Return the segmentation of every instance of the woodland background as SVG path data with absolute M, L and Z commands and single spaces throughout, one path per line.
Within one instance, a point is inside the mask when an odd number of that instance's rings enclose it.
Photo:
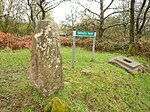
M 34 31 L 36 25 L 39 20 L 46 19 L 53 19 L 51 15 L 54 8 L 63 3 L 67 2 L 72 4 L 72 9 L 70 10 L 70 14 L 66 15 L 66 19 L 57 25 L 60 27 L 60 33 L 61 37 L 60 38 L 62 45 L 67 46 L 72 46 L 72 31 L 75 29 L 86 31 L 97 31 L 96 51 L 108 51 L 110 52 L 115 51 L 119 51 L 127 53 L 134 55 L 138 55 L 145 56 L 148 58 L 150 57 L 150 0 L 106 0 L 85 0 L 87 4 L 83 4 L 80 0 L 1 0 L 0 3 L 0 48 L 10 47 L 14 50 L 20 48 L 29 48 L 32 40 L 31 38 Z M 76 41 L 77 46 L 86 48 L 90 50 L 92 46 L 92 40 L 89 38 L 81 38 Z M 96 5 L 99 6 L 99 11 L 92 10 L 92 7 Z M 78 10 L 82 7 L 83 10 Z

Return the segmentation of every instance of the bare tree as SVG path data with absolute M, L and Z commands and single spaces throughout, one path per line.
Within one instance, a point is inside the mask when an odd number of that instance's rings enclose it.
M 1 16 L 2 20 L 1 20 L 3 24 L 2 25 L 2 31 L 7 32 L 14 32 L 12 31 L 19 29 L 15 26 L 18 25 L 19 25 L 19 23 L 25 19 L 24 14 L 25 16 L 25 7 L 24 9 L 25 4 L 24 4 L 23 0 L 1 0 L 0 5 L 1 5 L 0 7 L 1 7 L 0 11 L 1 9 L 0 13 L 1 11 Z
M 55 8 L 63 2 L 66 0 L 50 0 L 52 1 L 46 0 L 39 0 L 36 2 L 37 4 L 40 8 L 40 9 L 41 14 L 42 12 L 41 19 L 45 19 L 46 13 L 51 10 Z
M 130 7 L 130 43 L 133 44 L 134 42 L 134 10 L 135 4 L 135 0 L 131 0 Z
M 67 35 L 71 35 L 72 33 L 72 32 L 76 26 L 76 25 L 78 22 L 78 18 L 80 17 L 81 13 L 78 9 L 80 8 L 75 4 L 71 3 L 70 7 L 71 9 L 67 12 L 71 12 L 69 14 L 65 15 L 65 21 L 61 21 L 61 26 L 63 31 L 65 28 L 65 31 Z
M 143 0 L 143 2 L 138 13 L 136 20 L 136 40 L 137 44 L 140 38 L 141 38 L 142 30 L 144 27 L 147 20 L 148 10 L 149 12 L 150 6 L 150 0 Z
M 142 31 L 144 27 L 147 20 L 147 15 L 150 8 L 150 0 L 143 0 L 142 4 L 141 4 L 138 6 L 139 10 L 138 12 L 138 10 L 134 10 L 136 3 L 135 5 L 135 0 L 131 0 L 130 15 L 130 41 L 129 52 L 133 54 L 134 54 L 138 53 L 140 48 L 141 48 L 141 42 L 139 42 L 139 38 L 141 38 Z M 136 21 L 136 34 L 134 31 L 135 26 L 134 25 Z M 136 43 L 135 40 L 135 33 L 136 35 Z M 135 11 L 137 15 L 137 16 L 136 18 Z
M 29 11 L 30 13 L 29 14 L 27 13 L 30 21 L 31 20 L 35 26 L 36 22 L 36 18 L 37 16 L 36 15 L 38 14 L 34 14 L 38 12 L 36 10 L 35 12 L 36 6 L 35 5 L 35 1 L 33 0 L 27 0 L 27 4 L 29 7 Z
M 99 33 L 98 31 L 99 35 L 100 39 L 103 35 L 104 31 L 108 29 L 109 28 L 114 27 L 119 25 L 123 25 L 119 23 L 118 23 L 107 26 L 105 26 L 105 21 L 111 16 L 115 14 L 125 12 L 121 10 L 119 11 L 115 11 L 111 13 L 106 15 L 106 12 L 110 9 L 114 9 L 112 8 L 111 7 L 115 0 L 110 0 L 110 1 L 107 6 L 104 7 L 104 0 L 98 0 L 100 1 L 96 0 L 87 0 L 90 1 L 94 2 L 98 4 L 99 4 L 100 12 L 99 14 L 93 11 L 89 8 L 88 9 L 85 5 L 81 4 L 78 0 L 77 3 L 84 8 L 89 12 L 94 15 L 95 18 L 94 18 L 99 24 L 99 29 L 98 27 L 99 31 Z
M 27 15 L 29 19 L 29 27 L 33 27 L 31 28 L 34 29 L 36 25 L 37 21 L 40 21 L 38 20 L 44 19 L 51 14 L 51 10 L 55 8 L 59 5 L 64 1 L 66 0 L 26 0 L 27 4 L 27 10 L 29 10 L 27 13 Z
M 128 16 L 130 16 L 129 11 L 127 11 L 129 8 L 129 4 L 130 6 L 129 0 L 120 0 L 119 6 L 116 8 L 120 10 L 121 8 L 123 11 L 123 12 L 116 16 L 120 23 L 122 24 L 121 29 L 122 31 L 123 29 L 123 38 L 126 39 L 128 33 L 127 33 L 130 21 L 129 20 L 130 17 Z

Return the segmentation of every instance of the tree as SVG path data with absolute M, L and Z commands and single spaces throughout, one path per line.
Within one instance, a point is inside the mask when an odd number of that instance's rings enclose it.
M 27 15 L 29 19 L 29 27 L 33 27 L 31 29 L 35 30 L 33 29 L 35 28 L 37 21 L 38 21 L 42 19 L 44 19 L 50 15 L 51 15 L 51 10 L 55 8 L 63 2 L 67 0 L 26 0 L 28 8 L 27 6 L 27 10 L 29 10 L 27 13 Z
M 134 12 L 135 0 L 131 0 L 130 7 L 130 44 L 133 44 L 134 42 Z
M 138 13 L 136 20 L 136 41 L 138 44 L 140 37 L 141 39 L 142 31 L 143 29 L 147 20 L 147 15 L 150 8 L 150 0 L 143 0 L 143 2 Z M 146 5 L 147 2 L 147 7 Z
M 104 7 L 104 0 L 98 0 L 100 1 L 96 0 L 88 0 L 86 1 L 95 2 L 97 4 L 99 4 L 99 9 L 100 13 L 99 14 L 93 11 L 89 8 L 84 5 L 79 1 L 77 1 L 78 4 L 84 8 L 89 12 L 94 15 L 93 17 L 95 18 L 90 18 L 96 20 L 99 25 L 98 24 L 99 28 L 98 26 L 99 32 L 98 30 L 99 37 L 100 39 L 103 35 L 104 31 L 105 31 L 110 28 L 113 27 L 120 25 L 123 25 L 119 23 L 118 23 L 107 26 L 105 26 L 105 21 L 111 16 L 118 13 L 125 12 L 121 10 L 119 11 L 115 11 L 111 13 L 107 14 L 107 11 L 111 9 L 116 9 L 112 7 L 112 3 L 113 4 L 115 0 L 110 0 L 109 4 L 107 0 L 107 6 Z
M 118 9 L 122 9 L 123 11 L 123 12 L 117 15 L 116 14 L 118 21 L 119 19 L 119 23 L 123 25 L 120 27 L 120 30 L 123 31 L 123 36 L 122 37 L 127 40 L 126 38 L 128 34 L 128 30 L 130 21 L 130 15 L 128 10 L 130 6 L 129 7 L 130 3 L 129 5 L 129 0 L 119 0 L 121 1 L 118 7 L 116 8 Z
M 0 10 L 1 15 L 2 27 L 1 25 L 2 31 L 6 32 L 10 32 L 13 33 L 18 31 L 19 29 L 17 28 L 19 24 L 23 21 L 25 21 L 25 4 L 23 0 L 1 0 L 0 4 L 1 10 L 0 8 L 1 12 Z
M 39 7 L 40 7 L 41 19 L 45 19 L 46 13 L 51 10 L 55 8 L 63 2 L 66 0 L 50 0 L 52 1 L 46 0 L 39 0 L 36 2 Z
M 70 3 L 70 10 L 68 10 L 68 14 L 65 15 L 65 20 L 63 21 L 61 21 L 61 30 L 63 30 L 66 34 L 70 36 L 71 34 L 72 36 L 72 31 L 75 29 L 77 24 L 78 24 L 80 16 L 81 16 L 81 13 L 79 9 L 78 11 L 79 7 L 77 4 L 76 4 L 72 2 L 68 2 Z
M 38 13 L 39 15 L 38 10 L 36 6 L 36 1 L 34 0 L 27 0 L 27 4 L 29 8 L 29 15 L 27 12 L 27 14 L 29 18 L 29 20 L 30 24 L 32 20 L 32 22 L 34 27 L 35 27 L 36 23 L 36 21 L 38 18 Z
M 136 18 L 134 13 L 135 13 L 134 7 L 135 9 L 135 0 L 131 0 L 130 15 L 130 40 L 129 51 L 131 54 L 135 54 L 138 53 L 139 50 L 141 46 L 141 42 L 139 42 L 139 38 L 141 38 L 142 31 L 144 27 L 147 20 L 147 15 L 150 8 L 150 0 L 143 0 L 142 5 L 141 3 L 139 7 L 138 5 L 138 9 L 140 6 L 140 10 L 138 11 L 136 11 L 137 16 Z M 135 25 L 134 27 L 135 22 L 134 22 L 136 19 L 136 32 L 135 34 L 134 29 Z M 136 43 L 135 41 L 135 37 L 134 37 L 136 34 Z

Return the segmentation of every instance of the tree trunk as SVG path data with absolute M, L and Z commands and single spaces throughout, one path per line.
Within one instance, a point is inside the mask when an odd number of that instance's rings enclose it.
M 42 20 L 45 19 L 45 11 L 42 11 L 42 19 L 41 17 Z
M 150 0 L 149 1 L 145 10 L 144 9 L 144 8 L 146 4 L 146 0 L 144 0 L 141 7 L 136 20 L 136 43 L 138 43 L 140 38 L 141 38 L 142 30 L 144 28 L 146 21 L 148 12 L 150 8 Z M 143 12 L 143 15 L 144 14 L 142 18 L 142 22 L 139 22 L 141 16 Z M 144 10 L 145 11 L 143 11 L 143 10 Z
M 125 40 L 126 38 L 126 33 L 127 29 L 125 24 L 124 26 L 123 37 Z
M 104 30 L 103 28 L 104 24 L 104 13 L 103 4 L 103 0 L 100 0 L 100 22 L 99 26 L 100 24 L 99 29 L 99 38 L 102 38 Z
M 130 11 L 130 44 L 133 44 L 134 42 L 134 10 L 135 0 L 131 0 Z
M 132 55 L 138 54 L 137 53 L 137 44 L 134 43 L 134 12 L 135 0 L 131 0 L 130 9 L 130 36 L 129 47 L 128 52 Z

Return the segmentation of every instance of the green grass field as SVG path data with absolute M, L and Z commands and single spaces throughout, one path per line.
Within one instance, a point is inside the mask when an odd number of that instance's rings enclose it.
M 72 53 L 72 49 L 63 47 L 61 51 L 63 63 L 64 87 L 51 96 L 45 97 L 35 89 L 31 86 L 28 80 L 29 60 L 29 50 L 26 49 L 24 50 L 11 51 L 10 49 L 5 49 L 0 51 L 0 112 L 38 112 L 42 111 L 44 106 L 54 97 L 57 97 L 67 102 L 70 112 L 109 112 L 107 111 L 114 112 L 150 112 L 150 76 L 147 72 L 143 73 L 136 73 L 131 75 L 124 70 L 118 67 L 108 63 L 109 58 L 117 56 L 122 54 L 114 53 L 95 53 L 95 58 L 94 62 L 91 62 L 91 52 L 78 48 L 76 49 L 75 60 L 75 69 L 72 69 L 71 64 Z M 128 57 L 134 60 L 141 63 L 146 66 L 150 66 L 150 61 L 144 59 L 139 57 Z M 86 73 L 84 73 L 83 70 L 89 71 Z

